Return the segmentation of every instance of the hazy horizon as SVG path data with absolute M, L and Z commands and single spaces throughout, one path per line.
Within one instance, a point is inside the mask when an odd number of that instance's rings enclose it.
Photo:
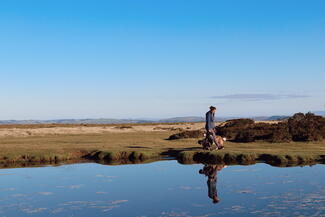
M 103 120 L 111 120 L 109 119 L 116 120 L 130 120 L 139 121 L 137 120 L 146 121 L 156 121 L 172 119 L 179 118 L 205 118 L 205 114 L 201 114 L 203 115 L 196 115 L 172 116 L 168 116 L 160 118 L 154 117 L 138 117 L 134 118 L 130 117 L 120 118 L 102 117 L 98 117 L 92 118 L 94 117 L 88 117 L 70 118 L 68 117 L 64 118 L 46 119 L 0 119 L 0 121 L 46 121 L 67 120 L 98 120 L 102 119 Z M 216 117 L 216 121 L 218 121 L 218 119 L 237 118 L 255 118 L 268 117 L 287 116 L 291 116 L 295 114 L 296 113 L 293 113 L 289 114 L 283 114 L 263 115 L 259 115 L 247 116 L 243 115 L 235 116 L 221 116 L 217 114 Z M 324 116 L 325 112 L 325 111 L 324 111 L 308 111 L 304 113 L 312 112 L 310 113 L 316 113 L 316 115 L 320 115 L 318 113 L 322 113 L 321 115 Z
M 1 74 L 0 97 L 0 120 L 35 120 L 94 118 L 129 118 L 136 119 L 153 117 L 157 119 L 185 116 L 203 116 L 211 104 L 218 107 L 218 116 L 256 116 L 289 115 L 298 112 L 325 110 L 325 60 L 325 2 L 320 0 L 275 0 L 269 1 L 247 0 L 226 1 L 162 0 L 153 1 L 145 0 L 122 0 L 116 1 L 92 0 L 53 0 L 8 1 L 0 1 L 0 25 L 2 32 L 0 36 L 0 70 Z

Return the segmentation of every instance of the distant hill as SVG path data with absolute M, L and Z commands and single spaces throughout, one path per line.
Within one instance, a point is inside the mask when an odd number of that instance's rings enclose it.
M 133 119 L 107 119 L 103 118 L 99 119 L 68 119 L 46 120 L 0 120 L 0 124 L 4 125 L 5 124 L 120 124 L 143 123 L 170 123 L 193 122 L 204 122 L 206 118 L 197 116 L 188 116 L 184 117 L 178 117 L 156 120 Z M 282 120 L 287 118 L 290 116 L 261 116 L 257 117 L 249 117 L 255 120 L 263 121 L 278 120 Z M 221 122 L 232 119 L 241 118 L 239 117 L 217 117 L 215 121 L 221 121 Z M 323 115 L 325 114 L 324 111 Z
M 311 112 L 317 115 L 324 116 L 325 116 L 325 111 L 313 111 L 315 112 Z
M 257 121 L 278 121 L 287 119 L 291 116 L 287 116 L 282 115 L 278 116 L 269 116 L 253 117 L 252 119 L 256 120 Z
M 187 117 L 178 117 L 166 119 L 162 119 L 156 122 L 166 123 L 170 123 L 185 122 L 201 122 L 205 121 L 205 118 L 201 117 L 194 116 L 191 116 Z
M 145 123 L 149 121 L 143 120 L 123 119 L 58 119 L 56 120 L 4 120 L 0 121 L 0 124 L 115 124 L 134 123 Z

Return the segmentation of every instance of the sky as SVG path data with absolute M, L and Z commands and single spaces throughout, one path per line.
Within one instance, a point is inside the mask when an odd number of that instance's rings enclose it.
M 211 104 L 217 107 L 219 116 L 243 116 L 284 115 L 325 109 L 325 1 L 321 0 L 0 0 L 0 119 L 50 119 L 73 118 L 162 118 L 182 116 L 203 116 Z

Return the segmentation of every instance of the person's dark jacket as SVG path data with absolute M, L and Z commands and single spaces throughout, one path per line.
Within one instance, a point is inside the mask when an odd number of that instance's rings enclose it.
M 205 129 L 208 131 L 214 129 L 215 126 L 214 123 L 215 120 L 214 113 L 213 113 L 210 111 L 206 113 L 206 124 Z

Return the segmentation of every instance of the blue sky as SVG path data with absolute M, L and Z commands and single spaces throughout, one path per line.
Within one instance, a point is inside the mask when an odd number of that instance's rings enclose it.
M 179 116 L 202 115 L 211 104 L 219 107 L 219 116 L 243 116 L 289 114 L 300 111 L 325 110 L 325 2 L 320 0 L 132 0 L 3 0 L 0 3 L 0 98 L 1 102 L 0 119 L 46 119 L 69 118 L 159 118 Z

